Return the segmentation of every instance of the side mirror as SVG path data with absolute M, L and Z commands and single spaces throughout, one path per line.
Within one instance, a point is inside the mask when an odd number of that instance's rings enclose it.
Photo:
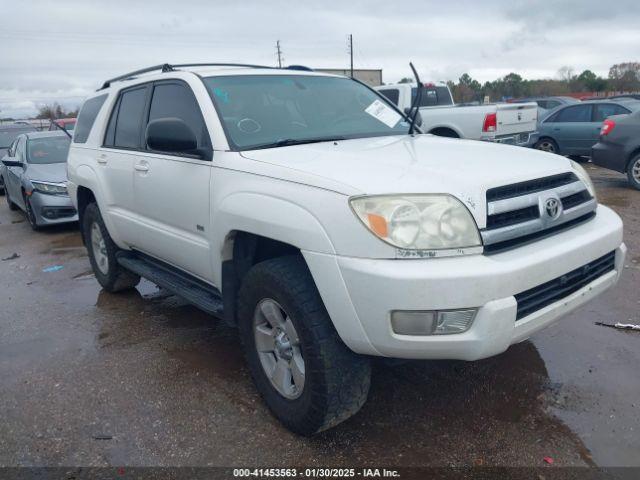
M 23 163 L 19 162 L 20 161 L 6 160 L 2 160 L 2 163 L 7 167 L 17 167 L 24 168 L 24 167 Z
M 410 118 L 413 118 L 413 111 L 410 107 L 406 107 L 404 110 L 405 115 Z M 419 109 L 418 110 L 416 120 L 416 125 L 420 127 L 421 125 L 422 127 L 422 118 Z
M 148 147 L 153 150 L 165 152 L 195 154 L 199 155 L 202 153 L 197 151 L 197 139 L 195 134 L 187 124 L 182 120 L 177 118 L 169 117 L 151 121 L 146 128 L 145 136 Z

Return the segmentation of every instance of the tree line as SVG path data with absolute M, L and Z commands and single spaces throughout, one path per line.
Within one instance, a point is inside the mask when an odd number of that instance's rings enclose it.
M 640 91 L 640 62 L 627 62 L 612 65 L 606 78 L 600 77 L 590 70 L 585 70 L 578 74 L 571 67 L 565 66 L 560 69 L 556 79 L 525 79 L 520 75 L 513 72 L 493 81 L 488 81 L 482 84 L 465 72 L 456 82 L 450 80 L 447 83 L 457 103 L 482 102 L 487 96 L 491 101 L 495 101 L 534 96 L 545 96 L 564 95 L 569 93 L 630 92 Z M 413 79 L 404 77 L 399 83 L 412 83 Z

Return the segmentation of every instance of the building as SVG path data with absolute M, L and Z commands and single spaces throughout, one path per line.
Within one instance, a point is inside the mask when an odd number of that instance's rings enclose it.
M 379 86 L 383 84 L 382 79 L 382 69 L 353 69 L 354 77 L 355 78 L 370 86 Z M 315 71 L 338 75 L 350 76 L 350 69 L 315 68 Z

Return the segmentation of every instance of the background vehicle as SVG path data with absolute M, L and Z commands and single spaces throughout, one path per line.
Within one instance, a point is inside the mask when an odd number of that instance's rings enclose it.
M 278 419 L 291 430 L 306 435 L 330 428 L 353 415 L 366 402 L 371 376 L 370 357 L 473 360 L 501 353 L 616 283 L 625 254 L 621 221 L 613 211 L 597 204 L 588 174 L 573 161 L 533 150 L 409 133 L 408 120 L 382 96 L 351 79 L 301 70 L 230 66 L 162 65 L 127 74 L 108 81 L 82 107 L 68 157 L 69 192 L 79 211 L 82 234 L 97 281 L 110 293 L 135 286 L 143 276 L 238 328 L 254 384 Z
M 521 104 L 493 104 L 474 106 L 459 106 L 455 105 L 448 87 L 444 84 L 425 84 L 420 109 L 422 120 L 421 128 L 424 132 L 447 137 L 492 141 L 517 145 L 527 145 L 531 143 L 536 129 L 537 115 L 537 108 L 535 103 Z M 398 84 L 374 87 L 403 111 L 408 111 L 416 94 L 416 87 L 411 84 Z
M 538 127 L 539 133 L 539 139 L 535 145 L 537 149 L 557 154 L 580 157 L 591 155 L 591 148 L 598 140 L 603 121 L 609 116 L 630 113 L 640 108 L 640 102 L 626 101 L 586 101 L 578 104 L 562 107 L 551 113 L 541 121 Z
M 19 208 L 26 212 L 28 221 L 34 230 L 47 225 L 77 221 L 77 213 L 67 193 L 66 162 L 70 141 L 64 131 L 56 132 L 38 132 L 21 134 L 14 141 L 3 159 L 0 174 L 5 179 L 6 191 L 6 201 L 12 210 Z
M 57 125 L 61 127 L 70 132 L 74 130 L 76 123 L 76 118 L 67 118 L 63 119 L 57 119 L 52 121 L 49 127 L 48 131 L 56 131 L 60 129 L 55 126 Z
M 628 115 L 619 115 L 608 117 L 604 122 L 600 132 L 599 142 L 593 146 L 591 154 L 592 162 L 599 166 L 627 174 L 629 182 L 635 189 L 640 189 L 640 110 Z
M 573 97 L 563 96 L 554 96 L 550 97 L 532 97 L 514 100 L 510 103 L 522 103 L 535 102 L 538 106 L 538 118 L 539 120 L 543 118 L 551 111 L 561 106 L 579 103 L 581 102 Z
M 12 125 L 0 125 L 0 160 L 6 155 L 9 148 L 19 134 L 36 131 L 36 128 L 22 124 L 14 124 Z M 0 174 L 0 194 L 4 194 L 5 188 L 4 177 Z

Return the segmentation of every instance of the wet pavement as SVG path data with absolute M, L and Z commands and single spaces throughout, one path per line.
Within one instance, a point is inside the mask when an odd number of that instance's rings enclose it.
M 442 466 L 499 465 L 544 466 L 543 457 L 552 457 L 555 465 L 640 466 L 640 332 L 625 332 L 594 325 L 594 321 L 640 323 L 640 192 L 627 187 L 624 176 L 588 166 L 602 201 L 623 216 L 629 255 L 620 285 L 551 327 L 497 357 L 477 362 L 413 362 L 396 365 L 376 363 L 369 400 L 360 413 L 337 428 L 308 439 L 287 432 L 269 413 L 250 382 L 235 331 L 143 280 L 136 291 L 113 295 L 102 291 L 94 278 L 75 225 L 33 233 L 20 212 L 11 212 L 0 198 L 0 465 L 41 466 L 77 465 L 248 466 Z

